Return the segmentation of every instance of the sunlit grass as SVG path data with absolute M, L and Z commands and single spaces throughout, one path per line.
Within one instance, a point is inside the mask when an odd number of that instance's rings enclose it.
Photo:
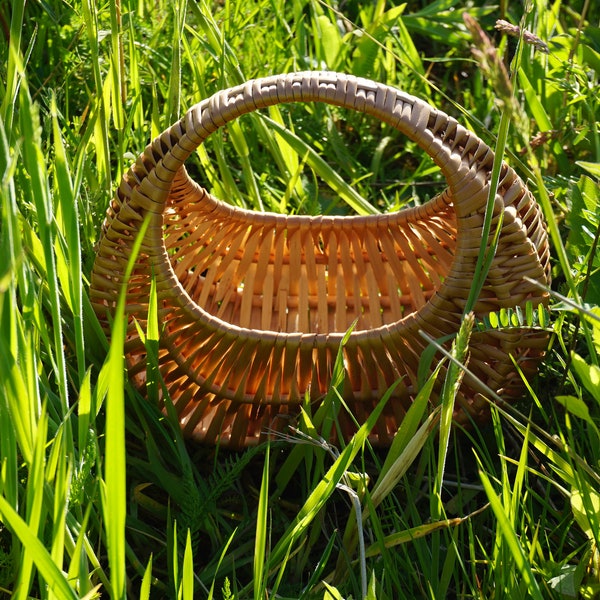
M 474 41 L 459 6 L 448 0 L 411 4 L 376 2 L 337 4 L 312 0 L 240 2 L 108 2 L 103 5 L 84 0 L 78 4 L 12 2 L 8 31 L 0 34 L 0 360 L 0 592 L 17 598 L 124 597 L 229 598 L 440 598 L 592 598 L 600 594 L 600 375 L 598 370 L 600 282 L 597 246 L 600 235 L 600 135 L 598 125 L 599 15 L 560 5 L 504 3 L 504 15 L 496 6 L 481 4 L 468 10 L 492 40 L 491 53 L 508 66 L 513 96 L 503 96 L 503 85 L 470 49 Z M 338 362 L 331 390 L 318 412 L 307 406 L 290 438 L 238 454 L 186 444 L 172 422 L 130 388 L 124 374 L 122 320 L 117 317 L 109 344 L 98 326 L 86 291 L 103 215 L 121 175 L 149 141 L 197 101 L 222 88 L 257 76 L 315 68 L 335 69 L 385 82 L 424 98 L 466 123 L 527 179 L 547 218 L 554 251 L 551 348 L 538 381 L 527 381 L 532 395 L 512 408 L 499 407 L 490 425 L 459 434 L 447 424 L 461 368 L 448 368 L 442 407 L 428 408 L 431 380 L 427 380 L 389 450 L 372 450 L 366 441 L 375 414 L 346 446 L 335 449 L 323 441 L 343 406 L 338 394 L 342 369 Z M 212 139 L 189 162 L 189 171 L 218 196 L 240 206 L 291 213 L 384 212 L 433 195 L 444 185 L 428 157 L 379 124 L 326 106 L 279 107 L 240 120 Z M 548 44 L 549 55 L 493 31 L 497 17 L 528 28 Z M 160 383 L 152 374 L 159 324 L 156 310 L 146 334 L 152 397 Z M 447 361 L 467 362 L 468 321 Z M 533 321 L 535 316 L 505 313 L 472 326 L 501 327 L 503 318 Z

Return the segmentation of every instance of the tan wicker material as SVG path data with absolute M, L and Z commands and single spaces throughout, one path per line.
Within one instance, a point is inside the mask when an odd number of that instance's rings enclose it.
M 388 388 L 400 380 L 370 438 L 374 444 L 389 444 L 417 391 L 417 368 L 425 343 L 419 329 L 436 339 L 458 332 L 479 249 L 494 154 L 486 144 L 452 118 L 420 100 L 391 87 L 360 78 L 327 72 L 303 72 L 254 80 L 219 93 L 191 108 L 184 117 L 150 144 L 123 179 L 107 215 L 92 276 L 91 295 L 94 308 L 107 330 L 137 233 L 146 216 L 150 221 L 127 291 L 129 324 L 126 354 L 131 377 L 142 392 L 145 388 L 146 350 L 137 333 L 136 323 L 144 330 L 151 278 L 156 277 L 161 330 L 160 372 L 177 411 L 184 433 L 204 442 L 243 448 L 265 438 L 265 432 L 285 428 L 307 395 L 316 405 L 328 389 L 334 360 L 344 333 L 356 319 L 356 326 L 343 350 L 346 373 L 343 396 L 358 423 L 363 422 Z M 298 102 L 325 102 L 369 114 L 399 130 L 431 156 L 445 177 L 448 189 L 423 205 L 390 214 L 366 216 L 291 216 L 242 210 L 215 198 L 189 177 L 183 163 L 216 129 L 239 116 L 277 103 Z M 549 252 L 546 230 L 537 204 L 513 169 L 504 164 L 495 204 L 494 222 L 504 213 L 497 253 L 475 309 L 477 317 L 504 307 L 547 302 L 547 295 L 523 278 L 549 283 Z M 540 330 L 506 329 L 472 334 L 469 368 L 487 386 L 509 400 L 522 389 L 511 355 L 527 373 L 534 369 L 548 341 Z M 467 375 L 459 393 L 455 416 L 460 424 L 486 417 L 489 408 L 479 383 Z M 345 438 L 357 428 L 344 409 L 338 417 Z

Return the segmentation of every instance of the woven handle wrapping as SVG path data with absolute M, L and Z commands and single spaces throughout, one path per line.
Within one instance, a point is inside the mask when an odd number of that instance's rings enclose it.
M 422 101 L 391 87 L 364 79 L 335 73 L 321 72 L 302 72 L 259 79 L 218 93 L 192 107 L 179 122 L 167 130 L 150 145 L 127 179 L 122 195 L 129 196 L 128 184 L 140 188 L 132 195 L 131 207 L 161 214 L 172 183 L 179 169 L 196 149 L 216 130 L 240 116 L 272 105 L 289 102 L 322 102 L 369 114 L 399 130 L 425 150 L 440 168 L 449 185 L 458 217 L 482 208 L 480 195 L 476 193 L 485 185 L 492 167 L 494 154 L 486 144 L 451 118 Z M 504 181 L 504 188 L 513 183 Z M 506 190 L 499 189 L 500 196 Z
M 151 143 L 123 179 L 107 216 L 92 279 L 92 301 L 102 321 L 114 306 L 135 236 L 145 217 L 150 219 L 141 254 L 128 285 L 128 307 L 142 324 L 146 316 L 151 276 L 156 278 L 163 329 L 159 369 L 186 431 L 200 440 L 240 446 L 258 442 L 265 429 L 278 427 L 308 393 L 315 401 L 322 397 L 330 385 L 333 363 L 347 327 L 357 323 L 344 348 L 346 374 L 343 395 L 358 421 L 364 420 L 390 385 L 400 382 L 371 438 L 378 443 L 388 444 L 416 392 L 416 376 L 420 355 L 425 345 L 420 330 L 436 338 L 456 333 L 470 288 L 478 253 L 494 155 L 488 146 L 450 117 L 422 101 L 389 86 L 338 73 L 304 72 L 255 80 L 218 93 L 192 107 L 183 118 Z M 449 189 L 423 205 L 391 214 L 362 217 L 303 217 L 260 213 L 234 208 L 212 197 L 188 177 L 183 163 L 214 131 L 241 115 L 282 102 L 323 102 L 369 114 L 394 127 L 418 144 L 440 168 Z M 474 312 L 480 316 L 491 310 L 547 301 L 546 295 L 523 278 L 549 281 L 549 254 L 546 232 L 538 206 L 513 169 L 504 164 L 494 205 L 494 224 L 502 214 L 502 229 L 496 255 Z M 510 355 L 534 366 L 546 343 L 545 334 L 518 329 L 473 335 L 471 369 L 491 389 L 509 396 L 518 387 Z M 464 422 L 487 412 L 480 381 L 466 377 L 455 416 Z M 145 383 L 145 352 L 132 319 L 127 350 L 131 375 L 143 390 Z M 342 421 L 340 436 L 349 436 L 354 428 L 351 416 Z

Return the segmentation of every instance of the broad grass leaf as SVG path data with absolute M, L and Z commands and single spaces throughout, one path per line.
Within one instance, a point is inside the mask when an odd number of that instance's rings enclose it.
M 375 571 L 372 571 L 370 580 L 369 581 L 367 593 L 366 600 L 377 600 L 377 581 Z
M 107 378 L 106 401 L 106 442 L 104 471 L 105 483 L 102 496 L 102 506 L 105 518 L 108 555 L 108 561 L 110 566 L 112 594 L 113 598 L 124 598 L 126 593 L 125 554 L 126 486 L 125 409 L 125 368 L 124 347 L 127 329 L 125 311 L 127 288 L 123 286 L 120 293 L 113 323 L 111 344 L 104 371 Z M 147 217 L 142 224 L 133 246 L 124 275 L 124 281 L 128 282 L 150 221 Z
M 373 490 L 371 497 L 371 501 L 374 507 L 380 504 L 385 497 L 389 495 L 410 467 L 437 426 L 439 422 L 440 413 L 439 408 L 432 412 L 420 428 L 411 439 L 409 443 L 386 472 L 384 477 L 380 478 Z M 367 511 L 364 512 L 366 517 Z
M 582 44 L 582 59 L 591 66 L 596 73 L 600 73 L 600 53 L 593 48 L 591 44 Z M 600 38 L 600 28 L 592 26 L 588 26 L 586 29 L 586 33 L 592 41 L 592 42 L 598 49 Z
M 598 353 L 600 353 L 600 307 L 594 307 L 589 310 L 594 315 L 596 315 L 596 319 L 586 314 L 586 318 L 592 329 L 592 336 L 594 344 Z
M 571 357 L 573 367 L 586 390 L 590 393 L 593 398 L 600 404 L 600 368 L 596 365 L 587 363 L 582 357 L 575 353 L 572 353 Z
M 403 21 L 403 17 L 399 16 L 395 21 L 394 27 L 397 29 L 397 35 L 400 41 L 400 48 L 402 49 L 408 65 L 414 72 L 424 75 L 425 71 L 423 64 L 421 60 L 420 54 L 415 45 L 412 37 Z M 397 8 L 403 9 L 405 5 L 403 5 Z M 391 13 L 393 9 L 387 12 Z
M 594 176 L 600 178 L 600 163 L 595 163 L 584 161 L 576 161 L 576 164 L 584 169 Z
M 366 35 L 363 35 L 355 53 L 352 65 L 353 73 L 359 76 L 373 76 L 373 72 L 377 61 L 378 54 L 383 46 L 383 42 L 388 34 L 390 29 L 400 18 L 406 6 L 404 3 L 399 6 L 392 8 L 376 18 L 366 29 Z
M 374 486 L 373 492 L 378 489 L 389 476 L 394 483 L 388 486 L 391 490 L 406 471 L 416 456 L 409 457 L 404 455 L 404 451 L 410 444 L 415 442 L 416 433 L 426 411 L 434 385 L 440 370 L 440 364 L 420 390 L 401 423 L 398 431 L 387 454 L 384 464 L 381 469 L 377 482 Z M 427 435 L 419 439 L 417 454 L 424 443 Z
M 589 539 L 598 542 L 598 532 L 600 529 L 600 494 L 589 487 L 587 487 L 584 492 L 577 490 L 573 491 L 571 495 L 571 505 L 575 520 Z
M 341 48 L 343 48 L 343 43 L 339 29 L 335 23 L 331 21 L 329 17 L 325 15 L 319 15 L 317 18 L 317 28 L 316 33 L 321 34 L 315 41 L 321 47 L 322 51 L 321 59 L 324 60 L 328 69 L 335 69 L 338 63 L 338 56 Z
M 344 600 L 343 596 L 340 593 L 337 588 L 323 581 L 325 589 L 325 592 L 323 596 L 323 600 Z
M 560 403 L 568 412 L 581 419 L 595 426 L 591 417 L 588 406 L 583 399 L 571 395 L 555 396 L 556 401 Z

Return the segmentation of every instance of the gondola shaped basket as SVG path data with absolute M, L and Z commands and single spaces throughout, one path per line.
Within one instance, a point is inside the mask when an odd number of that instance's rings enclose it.
M 337 435 L 347 439 L 373 410 L 390 386 L 395 387 L 370 435 L 373 444 L 389 445 L 418 390 L 418 366 L 429 339 L 450 340 L 460 327 L 480 248 L 494 154 L 484 142 L 454 119 L 421 100 L 389 86 L 353 76 L 328 72 L 301 72 L 253 80 L 218 93 L 190 108 L 182 119 L 153 140 L 125 175 L 107 212 L 92 274 L 90 295 L 96 313 L 108 333 L 120 291 L 126 285 L 127 337 L 125 351 L 130 377 L 143 394 L 146 390 L 147 349 L 138 332 L 146 328 L 151 285 L 155 283 L 160 329 L 158 357 L 160 402 L 168 395 L 177 412 L 184 434 L 199 441 L 237 448 L 255 444 L 272 432 L 286 428 L 306 401 L 317 406 L 330 388 L 334 362 L 341 348 L 345 374 L 340 390 L 346 408 L 337 415 Z M 441 169 L 448 188 L 427 202 L 392 213 L 354 216 L 315 216 L 278 214 L 240 209 L 214 197 L 190 177 L 183 164 L 213 132 L 239 116 L 277 104 L 298 102 L 325 103 L 368 114 L 396 129 L 423 149 Z M 546 228 L 536 200 L 511 167 L 503 163 L 493 209 L 492 230 L 501 226 L 494 258 L 474 308 L 475 318 L 482 319 L 492 311 L 547 304 L 548 295 L 536 282 L 549 284 L 549 251 Z M 542 330 L 525 326 L 474 330 L 469 347 L 469 373 L 463 377 L 453 416 L 461 425 L 488 418 L 490 391 L 509 401 L 522 393 L 521 373 L 532 374 L 544 353 L 548 335 Z M 144 235 L 129 279 L 124 274 L 140 231 Z M 430 402 L 435 403 L 440 385 L 434 389 Z

